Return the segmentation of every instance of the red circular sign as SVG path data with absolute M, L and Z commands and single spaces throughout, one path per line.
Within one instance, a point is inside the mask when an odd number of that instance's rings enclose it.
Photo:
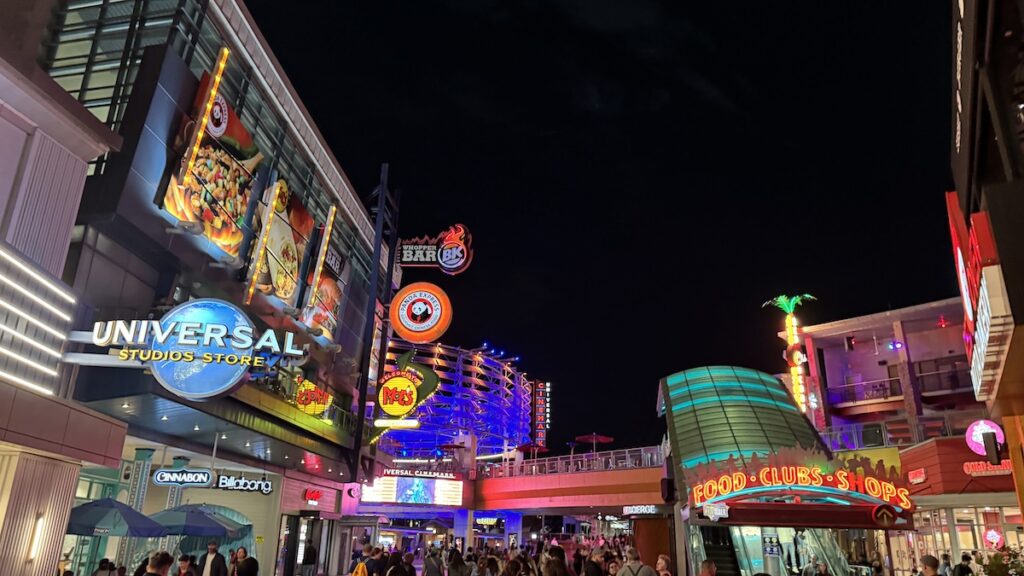
M 429 343 L 439 338 L 449 327 L 452 317 L 452 309 L 450 301 L 446 293 L 436 285 L 424 282 L 417 282 L 402 288 L 394 297 L 391 303 L 389 317 L 392 326 L 400 338 L 413 343 Z

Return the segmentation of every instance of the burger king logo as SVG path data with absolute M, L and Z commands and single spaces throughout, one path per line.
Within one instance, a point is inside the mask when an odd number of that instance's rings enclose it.
M 414 343 L 427 343 L 437 340 L 449 327 L 452 317 L 451 303 L 445 292 L 437 286 L 426 282 L 418 282 L 402 288 L 395 296 L 390 307 L 390 321 L 396 332 L 402 339 Z

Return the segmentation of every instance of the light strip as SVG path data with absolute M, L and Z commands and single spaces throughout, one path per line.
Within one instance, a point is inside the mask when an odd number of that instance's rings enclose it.
M 307 308 L 313 308 L 316 303 L 317 290 L 325 261 L 326 255 L 330 245 L 330 241 L 336 212 L 336 206 L 332 204 L 329 213 L 327 221 L 325 225 L 324 236 L 321 243 L 320 252 L 315 269 L 312 285 L 312 292 L 307 304 Z
M 279 180 L 275 185 L 271 201 L 266 207 L 263 228 L 260 235 L 258 248 L 256 253 L 256 257 L 251 266 L 252 272 L 244 303 L 250 305 L 255 290 L 257 278 L 260 271 L 260 267 L 266 252 L 270 228 L 274 219 L 274 207 L 277 203 L 281 186 Z
M 0 280 L 13 288 L 23 295 L 34 301 L 62 319 L 68 322 L 72 320 L 71 316 L 38 296 L 19 284 L 1 274 L 0 275 Z
M 380 428 L 401 428 L 405 429 L 414 428 L 418 428 L 420 424 L 419 420 L 411 419 L 376 419 L 373 426 Z
M 4 355 L 21 362 L 36 369 L 37 370 L 51 376 L 57 376 L 58 372 L 52 369 L 12 351 L 4 347 L 0 346 L 0 354 Z
M 482 460 L 493 460 L 502 458 L 506 456 L 510 458 L 514 458 L 515 452 L 500 453 L 501 452 L 484 456 L 479 456 L 475 459 L 479 461 Z
M 19 332 L 4 325 L 0 325 L 0 329 L 14 337 L 58 359 L 62 358 L 62 354 L 58 351 L 35 340 L 26 336 Z
M 16 384 L 41 393 L 49 395 L 53 394 L 52 390 L 44 387 L 40 385 L 10 374 L 1 370 L 0 371 L 0 379 L 5 379 Z
M 190 154 L 182 180 L 182 187 L 187 188 L 193 178 L 192 171 L 196 161 L 201 144 L 202 137 L 205 132 L 225 68 L 228 56 L 230 52 L 227 47 L 222 47 L 219 54 L 216 69 L 206 97 L 206 104 L 199 124 L 196 129 Z
M 45 514 L 39 513 L 36 519 L 32 538 L 30 544 L 30 549 L 28 557 L 28 561 L 33 561 L 37 558 L 43 539 L 43 530 L 45 526 Z
M 63 299 L 72 304 L 76 303 L 76 299 L 54 283 L 23 263 L 17 258 L 9 254 L 4 250 L 0 249 L 0 257 L 2 257 L 28 275 L 45 286 Z
M 66 340 L 66 336 L 62 333 L 39 320 L 33 316 L 22 310 L 1 299 L 0 300 L 0 306 L 16 314 L 36 326 L 48 332 L 61 340 Z

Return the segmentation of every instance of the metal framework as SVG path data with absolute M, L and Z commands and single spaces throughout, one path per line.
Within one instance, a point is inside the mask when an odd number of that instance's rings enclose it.
M 439 344 L 415 345 L 395 338 L 388 343 L 387 368 L 392 370 L 398 356 L 410 350 L 416 350 L 412 361 L 432 367 L 441 378 L 438 390 L 414 415 L 420 422 L 419 429 L 391 430 L 380 441 L 380 449 L 398 458 L 441 459 L 445 454 L 444 445 L 454 443 L 463 434 L 473 434 L 477 440 L 477 457 L 493 455 L 529 442 L 531 419 L 531 385 L 525 376 L 508 360 L 488 354 L 482 350 L 470 350 Z

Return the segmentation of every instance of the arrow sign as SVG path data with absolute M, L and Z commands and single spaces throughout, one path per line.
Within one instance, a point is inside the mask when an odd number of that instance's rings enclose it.
M 872 510 L 872 520 L 878 525 L 885 528 L 895 525 L 897 518 L 896 510 L 892 506 L 886 505 L 877 505 Z

